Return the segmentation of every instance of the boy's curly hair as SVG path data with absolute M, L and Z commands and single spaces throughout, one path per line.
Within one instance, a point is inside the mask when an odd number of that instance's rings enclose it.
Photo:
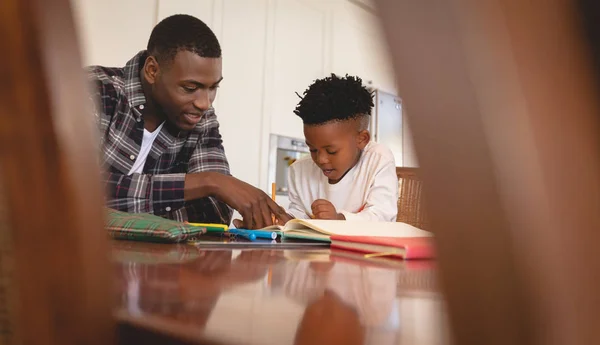
M 304 97 L 298 95 L 301 99 L 294 112 L 297 115 L 302 119 L 304 124 L 309 125 L 319 125 L 334 121 L 343 121 L 371 115 L 372 107 L 374 106 L 372 93 L 367 90 L 362 84 L 362 79 L 355 76 L 351 76 L 339 77 L 332 73 L 331 76 L 322 79 L 318 79 L 303 93 Z

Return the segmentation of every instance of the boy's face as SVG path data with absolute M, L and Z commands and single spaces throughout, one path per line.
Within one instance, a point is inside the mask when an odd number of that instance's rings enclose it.
M 358 161 L 361 151 L 368 143 L 370 139 L 370 133 L 366 130 L 361 130 L 359 124 L 358 120 L 349 120 L 345 121 L 339 121 L 316 125 L 304 125 L 304 133 L 307 144 L 310 150 L 312 159 L 323 172 L 324 175 L 329 179 L 329 183 L 334 184 L 340 181 L 345 175 Z

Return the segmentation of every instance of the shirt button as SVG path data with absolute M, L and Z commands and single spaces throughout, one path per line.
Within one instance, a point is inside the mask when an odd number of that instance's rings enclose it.
M 141 122 L 141 118 L 137 118 L 136 120 L 137 122 Z
M 143 104 L 139 106 L 139 109 L 142 110 L 144 109 L 144 105 Z
M 167 207 L 164 209 L 168 212 L 171 211 L 171 207 Z
M 135 160 L 135 155 L 130 155 L 130 157 L 128 157 L 132 160 Z

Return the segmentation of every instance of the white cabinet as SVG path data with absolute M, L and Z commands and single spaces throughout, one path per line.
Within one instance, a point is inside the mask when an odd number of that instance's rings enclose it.
M 339 75 L 349 74 L 361 77 L 364 83 L 372 87 L 396 94 L 394 73 L 385 41 L 377 17 L 373 14 L 347 1 L 339 4 L 332 12 L 331 48 L 330 48 L 332 71 Z
M 303 138 L 303 131 L 302 122 L 293 112 L 300 99 L 295 93 L 302 95 L 303 91 L 317 78 L 322 78 L 325 74 L 324 68 L 325 50 L 324 42 L 325 38 L 325 24 L 326 14 L 324 10 L 307 2 L 296 0 L 279 0 L 274 2 L 274 21 L 272 39 L 268 53 L 271 57 L 270 62 L 265 66 L 268 70 L 265 100 L 266 109 L 270 115 L 271 125 L 270 129 L 272 133 L 292 137 Z
M 257 186 L 260 180 L 260 172 L 259 165 L 262 146 L 262 137 L 268 140 L 269 134 L 263 127 L 263 88 L 265 68 L 265 36 L 267 17 L 267 0 L 219 0 L 222 6 L 221 33 L 219 37 L 221 42 L 223 58 L 223 81 L 217 96 L 217 102 L 215 106 L 219 119 L 225 147 L 233 175 L 244 181 Z
M 216 30 L 215 19 L 219 14 L 214 13 L 220 1 L 218 0 L 158 0 L 158 10 L 156 23 L 167 17 L 176 14 L 186 14 L 191 15 L 200 19 L 204 22 L 214 31 Z

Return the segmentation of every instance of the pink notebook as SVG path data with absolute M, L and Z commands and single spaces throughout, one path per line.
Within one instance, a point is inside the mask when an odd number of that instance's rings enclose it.
M 431 259 L 435 258 L 433 242 L 431 237 L 383 237 L 361 236 L 331 236 L 331 247 L 334 248 L 355 251 L 370 254 L 381 254 L 387 256 L 405 259 Z

